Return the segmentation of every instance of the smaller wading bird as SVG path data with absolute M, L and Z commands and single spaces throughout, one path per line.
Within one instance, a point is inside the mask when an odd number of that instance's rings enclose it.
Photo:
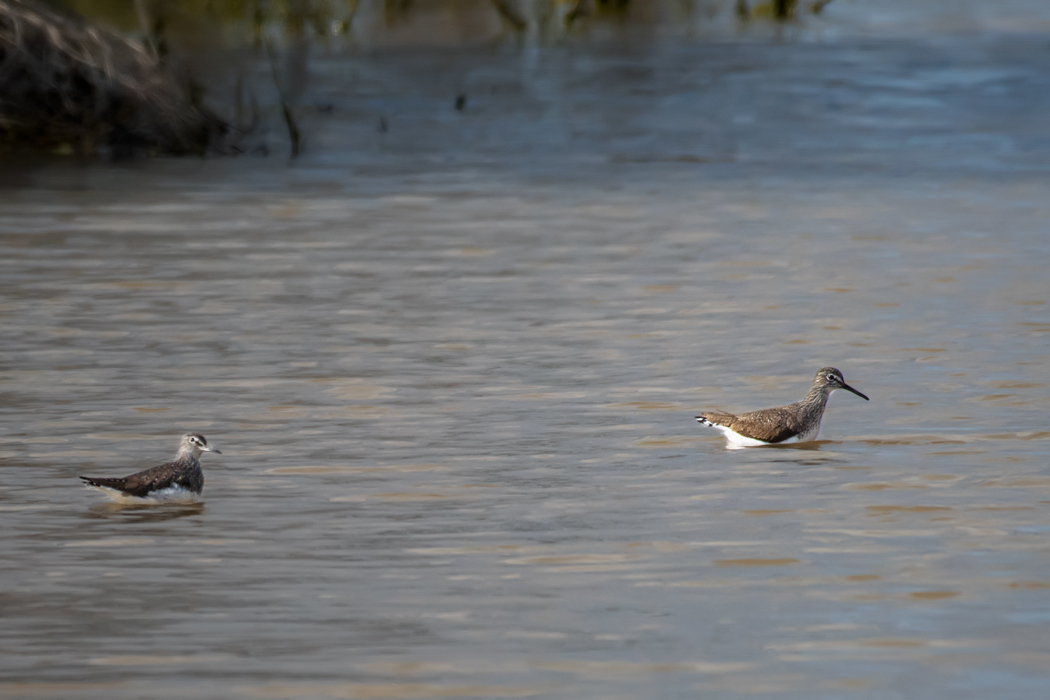
M 845 383 L 842 373 L 837 368 L 825 367 L 817 372 L 811 389 L 804 399 L 796 403 L 781 407 L 764 409 L 737 415 L 716 411 L 703 413 L 695 418 L 700 424 L 720 429 L 727 437 L 727 448 L 734 449 L 751 446 L 807 442 L 816 439 L 827 402 L 832 392 L 838 389 L 845 389 L 869 401 L 867 396 Z
M 194 432 L 182 436 L 178 453 L 174 460 L 123 478 L 102 478 L 79 476 L 85 483 L 98 489 L 115 501 L 128 504 L 174 503 L 192 503 L 197 501 L 203 489 L 204 477 L 198 457 L 204 452 L 222 453 L 218 450 L 208 447 L 205 437 Z

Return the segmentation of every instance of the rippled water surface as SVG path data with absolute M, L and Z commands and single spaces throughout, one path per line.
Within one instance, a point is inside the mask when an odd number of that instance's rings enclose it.
M 1044 698 L 1050 678 L 1050 562 L 1048 187 L 1050 60 L 1045 37 L 976 36 L 948 40 L 570 49 L 322 60 L 303 120 L 311 139 L 305 157 L 7 168 L 0 193 L 0 475 L 0 695 L 15 698 Z M 819 444 L 726 452 L 722 437 L 692 420 L 703 409 L 747 410 L 799 400 L 820 366 L 836 365 L 871 403 L 841 391 L 832 398 Z M 185 430 L 201 431 L 224 455 L 204 455 L 205 501 L 195 507 L 120 507 L 78 484 L 77 474 L 123 475 L 169 458 Z

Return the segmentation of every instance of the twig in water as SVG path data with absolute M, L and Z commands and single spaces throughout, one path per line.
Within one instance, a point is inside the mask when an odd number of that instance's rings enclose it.
M 297 158 L 300 152 L 301 134 L 295 119 L 292 107 L 283 88 L 279 77 L 275 52 L 272 42 L 267 41 L 266 45 L 273 78 L 278 94 L 281 105 L 282 114 L 288 130 L 291 146 L 291 158 Z

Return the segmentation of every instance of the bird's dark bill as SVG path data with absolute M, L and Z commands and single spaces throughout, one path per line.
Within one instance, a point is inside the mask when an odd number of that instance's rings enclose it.
M 866 400 L 870 400 L 869 397 L 843 382 L 841 388 L 845 389 L 857 395 Z

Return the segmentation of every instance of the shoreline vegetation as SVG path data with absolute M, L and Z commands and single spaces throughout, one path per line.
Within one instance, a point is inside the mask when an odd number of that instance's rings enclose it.
M 65 155 L 91 155 L 103 153 L 115 158 L 142 152 L 173 154 L 201 154 L 222 149 L 232 127 L 202 104 L 192 79 L 161 60 L 143 44 L 88 24 L 82 19 L 33 0 L 0 0 L 0 151 L 32 151 Z
M 753 20 L 792 21 L 799 12 L 819 13 L 830 0 L 812 0 L 800 7 L 796 0 L 471 0 L 244 0 L 54 0 L 59 6 L 40 0 L 0 0 L 0 153 L 25 152 L 57 155 L 102 156 L 235 154 L 250 150 L 268 152 L 265 146 L 250 148 L 244 145 L 259 120 L 259 105 L 252 94 L 251 126 L 243 125 L 246 76 L 257 66 L 269 64 L 278 109 L 295 157 L 301 148 L 295 105 L 301 79 L 309 43 L 328 46 L 336 39 L 351 47 L 368 45 L 418 45 L 550 41 L 582 33 L 605 22 L 623 27 L 728 22 L 739 24 Z M 117 30 L 102 28 L 83 16 L 90 16 Z M 232 91 L 215 87 L 222 82 L 233 86 Z M 277 66 L 287 63 L 284 79 Z M 222 113 L 238 115 L 231 122 Z

